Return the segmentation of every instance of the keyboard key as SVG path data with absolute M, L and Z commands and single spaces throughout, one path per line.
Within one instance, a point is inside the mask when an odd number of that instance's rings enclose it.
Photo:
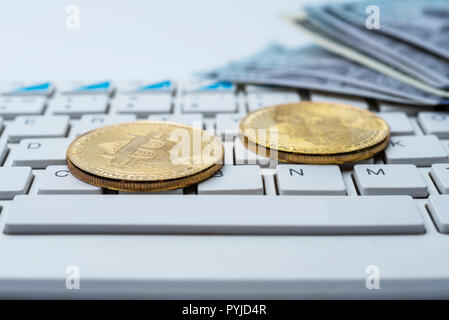
M 355 180 L 361 195 L 409 195 L 415 197 L 425 197 L 428 195 L 427 186 L 423 178 L 420 174 L 417 168 L 413 165 L 356 165 L 354 168 L 354 178 Z
M 255 165 L 240 166 L 224 165 L 223 168 L 210 178 L 205 181 L 198 184 L 198 194 L 246 194 L 263 195 L 263 184 L 261 171 L 260 167 Z
M 85 233 L 150 234 L 340 234 L 419 234 L 425 232 L 424 221 L 412 198 L 405 196 L 376 196 L 370 197 L 312 196 L 264 197 L 248 195 L 235 196 L 229 195 L 186 196 L 180 195 L 156 195 L 149 197 L 134 195 L 115 197 L 108 195 L 39 195 L 37 196 L 17 196 L 10 207 L 5 219 L 5 232 L 11 234 L 40 234 L 63 233 L 81 234 Z M 161 210 L 148 210 L 148 208 L 164 208 Z
M 150 115 L 147 120 L 161 121 L 165 121 L 178 123 L 192 126 L 200 128 L 204 127 L 203 126 L 203 115 L 198 113 L 199 114 L 195 114 L 191 113 L 193 114 L 188 114 L 178 115 L 170 114 Z
M 24 115 L 38 115 L 42 114 L 45 108 L 46 102 L 46 97 L 0 97 L 0 116 L 1 116 L 7 119 L 11 119 L 17 116 Z
M 379 111 L 383 113 L 384 112 L 401 112 L 405 113 L 409 116 L 415 116 L 421 111 L 424 109 L 428 109 L 428 106 L 424 107 L 408 105 L 402 105 L 393 103 L 385 102 L 380 102 L 379 105 Z
M 436 136 L 401 136 L 399 137 L 392 137 L 388 146 L 385 150 L 385 155 L 386 163 L 391 164 L 414 164 L 418 166 L 430 166 L 434 163 L 448 162 L 448 154 Z
M 449 138 L 449 113 L 437 112 L 420 112 L 418 115 L 418 121 L 422 128 L 425 133 L 429 135 L 435 135 L 440 138 Z
M 237 135 L 239 131 L 238 126 L 242 116 L 238 114 L 217 114 L 215 118 L 216 122 L 216 126 L 217 132 L 221 134 L 227 139 L 229 139 Z
M 78 179 L 72 175 L 66 166 L 48 166 L 45 171 L 43 175 L 41 175 L 38 188 L 38 193 L 41 194 L 102 194 L 102 188 L 92 185 L 88 184 Z
M 176 86 L 175 82 L 171 80 L 166 80 L 154 82 L 152 81 L 132 80 L 134 81 L 127 81 L 118 85 L 119 90 L 121 93 L 136 94 L 147 94 L 166 93 L 171 95 L 174 91 Z
M 310 96 L 311 101 L 316 102 L 324 102 L 339 103 L 353 106 L 358 107 L 364 109 L 368 109 L 368 105 L 367 101 L 361 98 L 357 98 L 340 95 L 329 95 L 322 93 L 318 93 L 312 92 L 311 91 Z
M 10 200 L 14 198 L 14 196 L 21 194 L 26 194 L 31 184 L 32 178 L 33 176 L 31 168 L 27 167 L 16 168 L 12 167 L 0 167 L 0 200 Z
M 188 94 L 183 97 L 183 112 L 188 113 L 201 113 L 208 117 L 212 117 L 219 113 L 232 113 L 237 111 L 237 103 L 235 95 L 232 93 L 224 93 L 220 94 L 216 93 L 212 94 L 208 93 L 202 93 L 200 94 Z
M 138 116 L 147 116 L 151 114 L 158 113 L 170 113 L 172 109 L 172 95 L 168 94 L 144 94 L 124 95 L 117 97 L 114 103 L 115 109 L 117 113 L 126 114 L 135 114 Z
M 19 142 L 23 139 L 30 138 L 64 137 L 68 131 L 69 123 L 69 116 L 20 116 L 15 119 L 8 128 L 8 142 Z
M 258 93 L 251 93 L 247 94 L 247 98 L 248 108 L 249 111 L 253 111 L 264 107 L 287 103 L 298 102 L 300 101 L 300 95 L 296 92 L 260 92 Z
M 280 195 L 346 195 L 346 189 L 339 167 L 336 165 L 279 165 L 277 168 L 276 177 L 278 189 Z
M 191 81 L 183 85 L 183 92 L 186 93 L 215 94 L 215 93 L 219 94 L 224 93 L 235 93 L 236 87 L 232 82 L 199 79 L 195 81 Z
M 438 164 L 433 164 L 431 168 L 431 172 L 430 173 L 434 181 L 438 188 L 441 193 L 449 194 L 449 163 L 442 163 Z
M 408 119 L 406 114 L 402 112 L 382 112 L 378 114 L 382 119 L 386 121 L 390 128 L 391 135 L 414 135 L 414 130 L 409 119 Z
M 235 163 L 238 165 L 249 164 L 256 164 L 263 167 L 269 167 L 267 166 L 273 167 L 277 164 L 276 160 L 268 158 L 253 152 L 245 147 L 241 140 L 237 137 L 234 142 Z
M 430 195 L 428 203 L 428 207 L 434 221 L 438 229 L 442 233 L 449 233 L 449 195 Z
M 114 87 L 111 81 L 106 81 L 94 82 L 76 81 L 69 81 L 71 82 L 62 83 L 58 86 L 59 90 L 62 94 L 73 95 L 105 95 L 110 96 L 114 91 Z
M 126 122 L 131 122 L 136 120 L 136 116 L 131 114 L 121 115 L 96 115 L 88 114 L 82 116 L 79 122 L 74 124 L 71 129 L 70 134 L 71 137 L 75 137 L 85 133 L 89 131 L 103 126 L 121 123 Z
M 13 96 L 24 96 L 33 95 L 50 96 L 54 91 L 54 85 L 49 82 L 35 83 L 13 82 L 12 83 L 8 83 L 3 86 L 0 90 L 2 95 Z
M 51 165 L 66 165 L 66 152 L 69 145 L 72 140 L 63 138 L 41 138 L 39 139 L 28 139 L 22 140 L 18 147 L 14 150 L 13 159 L 13 166 L 29 166 L 35 169 L 43 169 Z
M 108 125 L 120 123 L 125 122 L 131 122 L 136 120 L 138 118 L 134 115 L 128 114 L 124 115 L 120 115 L 112 114 L 113 115 L 106 114 L 108 115 L 100 114 L 86 114 L 82 116 L 81 117 L 79 124 L 80 123 L 93 126 L 99 126 L 97 127 Z
M 106 113 L 108 106 L 108 96 L 85 96 L 67 95 L 65 96 L 59 96 L 51 100 L 49 106 L 51 113 L 59 115 L 68 115 L 71 117 L 78 118 L 85 114 Z

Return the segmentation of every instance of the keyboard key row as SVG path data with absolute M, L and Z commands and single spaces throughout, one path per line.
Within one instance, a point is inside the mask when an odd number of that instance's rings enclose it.
M 435 163 L 443 163 L 448 162 L 449 158 L 448 152 L 440 141 L 436 136 L 395 136 L 390 139 L 389 144 L 383 153 L 387 164 L 413 164 L 417 166 L 428 167 Z M 238 137 L 235 141 L 235 164 L 257 164 L 263 167 L 272 166 L 273 161 L 259 154 L 257 154 L 246 148 Z
M 13 162 L 13 167 L 5 167 L 3 172 L 14 171 L 16 166 L 23 167 L 31 167 L 35 169 L 46 169 L 40 178 L 38 189 L 38 194 L 56 194 L 101 193 L 101 189 L 87 184 L 77 179 L 70 173 L 65 165 L 65 149 L 70 141 L 66 139 L 45 139 L 40 142 L 29 140 L 23 140 L 18 148 L 14 149 Z M 354 181 L 361 195 L 409 195 L 415 197 L 426 197 L 428 193 L 427 186 L 425 181 L 416 167 L 412 165 L 371 165 L 354 165 Z M 277 167 L 275 178 L 279 195 L 346 195 L 347 191 L 339 166 L 307 165 L 290 165 L 284 164 Z M 264 188 L 261 169 L 256 165 L 235 166 L 231 165 L 224 165 L 222 169 L 209 179 L 198 184 L 197 190 L 198 194 L 264 194 Z M 441 193 L 449 194 L 449 163 L 432 166 L 431 175 Z
M 71 233 L 75 234 L 92 233 L 202 234 L 400 234 L 418 234 L 426 232 L 423 218 L 411 197 L 403 196 L 341 197 L 337 196 L 266 197 L 250 196 L 202 196 L 200 205 L 197 197 L 156 195 L 151 197 L 128 195 L 119 197 L 110 195 L 41 195 L 37 196 L 16 196 L 5 219 L 4 232 L 11 234 L 28 234 Z M 176 201 L 167 201 L 167 197 L 176 197 Z M 221 204 L 230 203 L 232 207 Z
M 435 163 L 444 163 L 449 161 L 448 151 L 440 140 L 435 136 L 396 136 L 391 138 L 389 145 L 384 152 L 385 162 L 388 164 L 413 164 L 419 166 L 430 166 Z M 69 120 L 68 116 L 54 116 L 36 117 L 31 116 L 27 117 L 18 117 L 8 126 L 3 135 L 3 139 L 7 138 L 9 142 L 16 143 L 24 139 L 61 138 L 66 137 L 69 126 Z M 86 115 L 78 122 L 74 123 L 69 137 L 74 137 L 101 126 L 123 122 L 133 121 L 137 118 L 132 115 Z M 234 143 L 235 164 L 255 164 L 265 167 L 273 167 L 277 162 L 274 160 L 255 153 L 245 147 L 238 137 Z M 188 118 L 179 119 L 177 115 L 159 115 L 148 117 L 152 120 L 172 121 L 179 122 L 184 121 L 185 124 L 193 125 L 201 127 L 201 115 L 192 115 Z M 234 132 L 224 129 L 224 134 L 225 139 L 233 138 L 231 136 L 227 137 L 226 134 L 236 134 L 237 128 Z M 232 120 L 228 119 L 229 125 Z M 219 129 L 223 130 L 222 125 Z
M 133 94 L 144 94 L 173 93 L 176 89 L 177 85 L 175 81 L 166 79 L 157 81 L 140 80 L 118 81 L 117 86 L 109 80 L 93 81 L 73 81 L 59 82 L 57 85 L 57 93 L 67 95 L 102 95 L 109 96 L 117 89 L 118 93 Z M 55 85 L 50 82 L 37 82 L 33 83 L 19 82 L 8 82 L 0 84 L 0 94 L 6 96 L 51 96 L 55 91 Z M 193 93 L 211 93 L 232 92 L 236 92 L 236 86 L 231 82 L 197 79 L 199 80 L 186 82 L 179 91 Z
M 426 197 L 428 194 L 427 184 L 415 165 L 359 165 L 354 165 L 354 181 L 361 195 L 409 195 L 413 197 Z M 279 195 L 347 195 L 346 187 L 339 167 L 330 165 L 326 166 L 318 165 L 278 165 L 276 172 L 276 181 Z M 448 184 L 447 172 L 442 173 L 438 172 L 438 178 Z M 442 193 L 447 193 L 447 189 L 441 188 Z
M 92 82 L 80 81 L 70 81 L 58 83 L 58 92 L 62 94 L 79 95 L 110 95 L 114 92 L 115 88 L 112 82 L 107 80 L 102 81 L 96 81 Z M 55 91 L 55 85 L 50 82 L 31 83 L 19 82 L 10 82 L 8 83 L 3 83 L 0 87 L 0 93 L 5 96 L 51 96 Z
M 216 130 L 227 138 L 233 137 L 238 134 L 238 125 L 242 115 L 235 113 L 218 113 L 215 117 Z M 406 136 L 414 133 L 414 130 L 404 113 L 379 113 L 389 124 L 392 136 Z M 64 104 L 59 105 L 60 110 L 54 107 L 54 104 L 50 104 L 50 110 L 55 113 L 61 114 L 65 114 L 73 118 L 88 116 L 92 118 L 95 114 L 95 110 L 90 109 L 80 101 L 76 101 L 71 104 L 67 104 L 69 110 L 64 110 Z M 39 130 L 39 121 L 34 121 L 37 119 L 46 119 L 45 124 L 53 121 L 66 123 L 68 118 L 52 116 L 19 116 L 13 122 L 13 126 L 20 126 L 19 131 L 27 131 L 32 127 L 38 126 L 35 130 Z M 203 121 L 203 116 L 201 113 L 183 114 L 173 114 L 163 113 L 149 115 L 148 119 L 153 120 L 172 121 L 191 125 L 195 121 Z M 136 119 L 136 114 L 131 112 L 128 114 L 110 114 L 112 115 L 99 114 L 95 115 L 100 119 L 115 118 L 109 123 L 116 123 L 121 119 L 118 117 L 123 116 L 123 121 L 131 121 L 128 119 Z M 416 136 L 404 137 L 412 149 L 421 143 L 423 139 L 430 139 Z M 100 114 L 106 107 L 106 100 L 102 97 L 78 97 L 85 101 L 92 101 L 96 100 L 102 104 L 101 110 L 97 110 Z M 402 137 L 395 137 L 392 141 L 403 140 Z M 443 131 L 436 131 L 436 128 L 433 132 L 442 135 Z M 2 126 L 2 119 L 0 116 L 0 129 Z M 401 145 L 393 143 L 392 147 Z M 110 121 L 104 121 L 106 125 Z M 68 96 L 62 100 L 67 99 L 68 102 Z M 23 127 L 24 123 L 28 126 Z M 136 113 L 140 116 L 143 114 Z M 48 126 L 42 125 L 43 128 Z M 407 151 L 405 148 L 401 150 Z
M 261 169 L 257 166 L 225 166 L 209 179 L 203 182 L 199 183 L 197 189 L 199 194 L 251 194 L 262 195 L 264 192 Z M 38 189 L 38 194 L 97 194 L 102 192 L 100 188 L 90 185 L 79 180 L 73 176 L 65 165 L 63 166 L 48 166 L 40 178 Z M 182 189 L 177 189 L 161 193 L 165 194 L 183 194 Z M 161 194 L 160 193 L 144 193 L 142 194 Z M 120 192 L 124 194 L 130 194 L 125 192 Z
M 394 112 L 378 113 L 389 124 L 392 137 L 395 136 L 414 135 L 414 130 L 410 121 L 404 113 Z M 215 117 L 215 126 L 218 133 L 222 135 L 225 139 L 229 139 L 238 135 L 238 126 L 241 119 L 242 115 L 235 113 L 218 113 Z M 192 125 L 196 120 L 198 126 L 202 127 L 204 118 L 202 113 L 182 114 L 176 114 L 162 113 L 160 114 L 152 114 L 148 116 L 149 120 L 169 121 Z M 146 115 L 146 113 L 141 113 L 137 112 L 124 115 L 124 121 L 133 121 L 126 117 L 129 116 L 136 120 L 136 113 L 138 116 Z M 120 119 L 120 114 L 116 115 L 100 115 L 105 118 L 110 117 L 115 118 L 111 123 L 117 123 Z M 104 124 L 109 124 L 107 120 Z M 84 114 L 81 118 L 88 115 Z M 73 112 L 70 116 L 74 116 Z M 412 140 L 411 144 L 415 144 Z M 78 116 L 82 114 L 81 112 Z

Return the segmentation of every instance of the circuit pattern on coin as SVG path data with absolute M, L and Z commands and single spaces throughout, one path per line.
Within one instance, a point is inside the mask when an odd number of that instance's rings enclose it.
M 223 146 L 220 140 L 212 135 L 200 129 L 180 124 L 156 121 L 138 121 L 108 126 L 96 129 L 78 137 L 70 145 L 67 151 L 67 161 L 79 170 L 96 178 L 103 178 L 116 180 L 137 182 L 142 181 L 161 181 L 184 178 L 204 172 L 211 168 L 219 169 L 222 164 L 224 153 Z
M 241 136 L 250 142 L 267 148 L 284 152 L 313 155 L 321 155 L 325 156 L 356 152 L 368 149 L 381 144 L 385 145 L 390 135 L 389 128 L 385 121 L 372 112 L 343 104 L 312 102 L 301 102 L 268 107 L 254 111 L 246 115 L 241 121 L 239 127 Z

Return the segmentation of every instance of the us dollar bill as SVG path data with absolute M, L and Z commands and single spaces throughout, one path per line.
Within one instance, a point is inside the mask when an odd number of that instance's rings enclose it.
M 434 53 L 444 58 L 449 59 L 449 2 L 446 0 L 391 0 L 370 0 L 366 1 L 354 1 L 327 5 L 328 10 L 350 23 L 357 25 L 361 27 L 365 27 L 366 15 L 366 8 L 373 5 L 377 5 L 380 21 L 379 29 L 373 29 L 374 32 L 381 33 L 398 39 Z
M 359 26 L 352 24 L 330 11 L 328 6 L 325 5 L 321 6 L 308 6 L 304 8 L 310 22 L 322 32 L 335 39 L 342 42 L 355 49 L 361 52 L 385 63 L 395 68 L 432 86 L 443 88 L 449 88 L 449 61 L 428 51 L 416 47 L 410 44 L 384 34 L 375 32 Z M 363 13 L 363 17 L 367 16 Z
M 383 74 L 390 77 L 416 88 L 427 93 L 441 97 L 446 101 L 449 96 L 449 91 L 437 88 L 404 73 L 389 65 L 353 48 L 343 41 L 333 38 L 332 35 L 325 33 L 315 25 L 310 22 L 306 16 L 302 15 L 297 15 L 295 16 L 284 16 L 283 18 L 297 28 L 307 34 L 319 45 L 333 52 L 350 60 L 357 62 Z
M 338 94 L 347 95 L 393 102 L 411 105 L 422 105 L 422 103 L 403 98 L 365 89 L 346 83 L 326 78 L 309 75 L 288 75 L 284 73 L 271 72 L 267 73 L 249 72 L 234 72 L 230 74 L 223 73 L 219 76 L 214 78 L 222 80 L 231 81 L 236 83 L 247 84 L 275 86 L 286 88 L 292 88 L 314 90 Z
M 367 90 L 393 97 L 404 102 L 432 105 L 442 104 L 442 98 L 432 95 L 356 63 L 341 57 L 315 45 L 292 49 L 284 47 L 278 44 L 272 44 L 263 50 L 250 57 L 209 72 L 208 76 L 226 80 L 244 79 L 247 74 L 253 78 L 257 78 L 260 82 L 264 79 L 268 81 L 274 78 L 287 80 L 291 83 L 298 82 L 304 87 L 304 81 L 309 77 L 314 80 L 314 85 L 318 84 L 322 85 L 327 82 L 334 87 L 342 87 L 353 90 L 362 90 L 365 95 Z

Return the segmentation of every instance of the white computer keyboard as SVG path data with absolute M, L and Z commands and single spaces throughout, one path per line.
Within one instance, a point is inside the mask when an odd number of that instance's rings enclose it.
M 246 297 L 441 297 L 449 295 L 449 135 L 449 113 L 429 107 L 410 107 L 314 92 L 285 91 L 254 86 L 238 89 L 232 84 L 189 80 L 190 81 L 69 83 L 15 84 L 1 87 L 0 108 L 0 296 L 9 297 Z M 65 165 L 65 151 L 73 138 L 97 127 L 137 119 L 172 121 L 199 126 L 222 138 L 225 148 L 225 166 L 213 177 L 193 187 L 164 192 L 141 194 L 108 191 L 82 182 L 72 176 Z M 392 138 L 386 150 L 374 158 L 353 164 L 323 166 L 278 163 L 246 150 L 238 137 L 238 121 L 248 112 L 265 106 L 305 99 L 346 103 L 375 111 L 390 124 Z M 66 288 L 66 266 L 79 266 L 84 289 L 72 290 Z M 383 289 L 371 290 L 365 286 L 366 266 L 379 266 Z

